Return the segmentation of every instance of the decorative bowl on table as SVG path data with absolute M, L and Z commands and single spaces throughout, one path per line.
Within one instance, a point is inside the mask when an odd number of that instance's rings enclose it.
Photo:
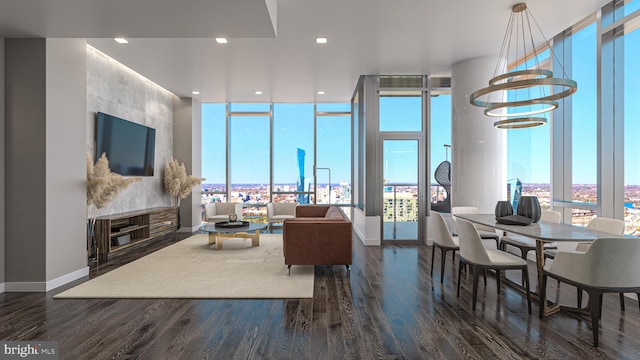
M 524 226 L 533 223 L 533 219 L 524 216 L 518 215 L 507 215 L 509 216 L 497 217 L 496 218 L 496 222 L 500 224 L 509 225 L 517 225 Z
M 505 216 L 513 215 L 513 208 L 510 202 L 508 201 L 499 201 L 496 203 L 495 212 L 495 217 L 497 218 Z
M 248 227 L 250 223 L 246 221 L 237 221 L 233 222 L 227 221 L 223 221 L 221 222 L 217 222 L 215 223 L 215 227 L 224 228 L 231 228 L 244 227 Z
M 541 208 L 539 200 L 536 196 L 522 196 L 519 201 L 516 211 L 517 214 L 531 219 L 534 223 L 539 221 L 541 217 Z

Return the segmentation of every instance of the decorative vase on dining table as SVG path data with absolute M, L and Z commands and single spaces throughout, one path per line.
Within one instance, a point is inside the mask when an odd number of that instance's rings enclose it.
M 534 223 L 539 222 L 541 215 L 541 207 L 538 198 L 535 196 L 522 196 L 519 201 L 517 208 L 517 214 L 528 218 L 532 219 Z
M 506 216 L 513 215 L 513 208 L 510 202 L 508 201 L 498 201 L 495 208 L 495 216 L 496 218 L 500 218 Z

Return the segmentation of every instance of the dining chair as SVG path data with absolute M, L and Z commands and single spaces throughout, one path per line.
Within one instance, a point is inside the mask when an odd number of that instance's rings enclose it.
M 447 251 L 452 251 L 452 261 L 455 261 L 455 252 L 459 250 L 458 239 L 457 237 L 452 236 L 446 223 L 442 215 L 435 211 L 430 211 L 431 219 L 431 229 L 433 229 L 433 243 L 432 248 L 431 271 L 431 275 L 433 278 L 433 271 L 436 247 L 440 249 L 441 255 L 441 273 L 440 282 L 443 284 L 445 265 Z
M 617 219 L 602 217 L 593 217 L 589 222 L 586 227 L 591 230 L 601 232 L 622 236 L 624 234 L 625 226 L 624 221 Z M 575 251 L 581 252 L 585 252 L 587 250 L 591 243 L 578 242 L 574 244 L 576 244 Z M 553 259 L 558 251 L 554 249 L 550 249 L 545 251 L 545 257 Z
M 541 287 L 541 299 L 546 299 L 546 290 L 547 278 L 551 277 L 584 290 L 589 294 L 590 304 L 590 313 L 592 324 L 593 341 L 594 347 L 598 346 L 599 321 L 601 317 L 602 301 L 602 294 L 608 292 L 620 293 L 631 292 L 640 293 L 640 261 L 636 258 L 640 251 L 640 240 L 632 238 L 601 238 L 594 241 L 585 253 L 559 251 L 552 263 L 544 268 Z M 543 306 L 538 317 L 543 318 Z
M 526 260 L 511 254 L 502 251 L 486 249 L 478 232 L 472 223 L 463 219 L 458 219 L 457 221 L 460 252 L 458 274 L 457 295 L 459 298 L 460 290 L 460 281 L 462 269 L 464 264 L 470 265 L 473 270 L 472 310 L 476 311 L 477 293 L 479 274 L 481 270 L 491 269 L 496 272 L 497 289 L 499 295 L 501 286 L 500 275 L 501 270 L 521 270 L 522 276 L 525 280 L 525 285 L 528 309 L 529 314 L 531 314 L 531 302 L 530 285 L 528 273 L 528 266 Z
M 625 225 L 624 221 L 617 219 L 602 217 L 595 217 L 588 223 L 587 228 L 594 231 L 603 232 L 620 236 L 624 235 Z M 575 252 L 579 252 L 584 253 L 589 249 L 592 243 L 578 242 L 580 243 L 576 243 Z M 577 290 L 577 303 L 578 307 L 582 307 L 583 290 L 578 287 Z M 545 257 L 553 259 L 558 250 L 545 250 Z M 625 312 L 625 304 L 624 293 L 620 293 L 619 296 L 621 310 Z M 640 293 L 637 294 L 640 308 Z
M 461 214 L 479 214 L 479 210 L 477 207 L 465 206 L 456 206 L 451 209 L 452 218 L 453 220 L 452 222 L 454 230 L 453 235 L 457 235 L 457 220 L 456 215 Z M 477 230 L 480 236 L 483 240 L 487 240 L 491 239 L 496 241 L 496 249 L 500 248 L 499 247 L 500 237 L 493 228 L 477 224 Z
M 507 251 L 509 246 L 517 248 L 520 250 L 522 259 L 526 259 L 528 252 L 536 249 L 536 240 L 533 238 L 512 234 L 514 235 L 506 235 L 501 238 L 500 245 L 500 249 L 503 251 Z M 560 223 L 561 219 L 561 213 L 557 211 L 543 210 L 541 214 L 540 222 L 555 223 Z M 550 244 L 545 244 L 544 249 L 557 249 L 557 245 L 554 243 L 548 243 Z

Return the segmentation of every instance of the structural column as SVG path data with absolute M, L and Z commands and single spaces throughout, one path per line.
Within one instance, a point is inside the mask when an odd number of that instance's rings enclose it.
M 88 275 L 86 240 L 86 114 L 86 60 L 86 41 L 82 39 L 5 39 L 5 79 L 4 83 L 5 101 L 5 136 L 4 140 L 5 162 L 5 211 L 5 225 L 4 229 L 5 243 L 4 251 L 5 287 L 6 292 L 33 292 L 48 291 L 62 285 Z
M 506 130 L 495 129 L 492 124 L 499 119 L 485 116 L 482 108 L 471 105 L 469 101 L 470 94 L 475 91 L 487 86 L 489 79 L 493 77 L 498 59 L 497 57 L 480 57 L 462 61 L 453 65 L 452 72 L 452 206 L 474 206 L 479 208 L 481 213 L 493 213 L 496 201 L 506 199 Z
M 184 163 L 187 173 L 195 177 L 202 177 L 202 171 L 201 162 L 202 146 L 201 134 L 202 130 L 201 103 L 195 99 L 189 98 L 175 98 L 173 106 L 174 111 L 173 118 L 173 144 L 174 156 L 180 163 Z M 182 226 L 180 231 L 191 232 L 196 231 L 202 224 L 201 208 L 200 187 L 193 188 L 192 194 L 182 200 L 180 208 Z
M 5 86 L 4 75 L 4 60 L 5 56 L 4 51 L 4 38 L 0 37 L 0 229 L 4 229 L 0 233 L 0 293 L 5 292 L 5 230 L 5 152 L 5 123 L 4 116 L 5 112 L 4 101 L 5 95 L 4 90 Z

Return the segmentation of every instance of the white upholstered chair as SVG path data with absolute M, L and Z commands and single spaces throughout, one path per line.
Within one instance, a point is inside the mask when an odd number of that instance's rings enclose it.
M 595 231 L 608 233 L 614 235 L 620 236 L 624 235 L 625 225 L 624 221 L 617 219 L 602 217 L 595 217 L 588 223 L 587 228 Z M 575 252 L 585 253 L 589 249 L 592 243 L 576 243 Z M 583 292 L 581 288 L 577 286 L 577 301 L 578 307 L 582 307 L 582 296 Z M 558 251 L 554 250 L 545 250 L 545 257 L 554 259 Z M 619 294 L 621 310 L 625 310 L 624 292 Z M 640 294 L 638 294 L 638 299 L 640 302 Z
M 445 266 L 446 254 L 448 251 L 452 251 L 452 259 L 455 260 L 455 252 L 459 249 L 458 242 L 458 238 L 452 236 L 446 223 L 442 215 L 435 211 L 430 211 L 431 221 L 430 225 L 433 230 L 433 240 L 431 266 L 431 276 L 433 276 L 433 272 L 435 253 L 436 246 L 441 250 L 441 275 L 440 282 L 443 283 Z
M 281 224 L 287 219 L 295 217 L 295 212 L 298 205 L 297 203 L 287 203 L 283 202 L 279 203 L 267 203 L 267 222 L 270 230 L 273 224 Z
M 500 249 L 504 251 L 508 251 L 508 246 L 516 247 L 520 250 L 522 259 L 525 259 L 529 251 L 535 250 L 536 246 L 536 240 L 532 238 L 513 234 L 513 235 L 502 236 L 500 243 Z M 541 215 L 540 222 L 555 223 L 560 223 L 561 219 L 561 213 L 556 211 L 546 210 L 542 210 Z M 545 249 L 557 249 L 556 245 L 552 243 L 548 244 L 545 244 Z
M 614 235 L 620 236 L 624 235 L 625 225 L 624 221 L 617 219 L 602 217 L 594 217 L 589 222 L 586 227 L 591 230 L 601 232 L 608 233 Z M 575 242 L 575 250 L 579 252 L 583 252 L 587 251 L 591 243 L 583 243 Z M 557 250 L 545 250 L 545 257 L 554 259 Z
M 495 269 L 498 293 L 500 295 L 500 272 L 503 270 L 521 270 L 525 282 L 528 310 L 531 314 L 531 302 L 530 285 L 528 273 L 528 268 L 526 260 L 503 251 L 486 249 L 474 225 L 470 222 L 463 219 L 457 219 L 458 235 L 460 250 L 458 274 L 457 295 L 459 297 L 460 289 L 460 281 L 463 264 L 469 264 L 473 270 L 473 286 L 472 311 L 476 308 L 478 282 L 480 272 L 489 269 Z
M 547 277 L 552 277 L 558 280 L 585 290 L 589 294 L 590 304 L 590 313 L 592 322 L 593 342 L 594 346 L 598 347 L 598 323 L 601 316 L 602 294 L 606 292 L 622 293 L 627 292 L 633 292 L 640 293 L 640 261 L 637 260 L 640 253 L 640 240 L 633 238 L 602 238 L 593 242 L 586 253 L 568 252 L 558 252 L 553 262 L 549 265 L 545 266 L 541 286 L 541 299 L 546 299 L 546 289 Z M 541 319 L 543 314 L 541 305 Z
M 601 217 L 595 217 L 588 223 L 587 228 L 591 230 L 608 233 L 621 236 L 624 235 L 625 228 L 625 224 L 623 220 Z M 576 247 L 576 251 L 586 252 L 591 244 L 592 243 L 579 243 Z
M 452 224 L 454 229 L 453 233 L 457 236 L 457 231 L 456 214 L 479 214 L 479 210 L 477 207 L 465 206 L 456 206 L 451 209 L 452 219 L 453 219 Z M 500 237 L 493 228 L 477 224 L 476 228 L 482 239 L 486 240 L 490 239 L 495 241 L 497 250 L 499 246 Z M 492 248 L 493 246 L 489 244 L 489 248 Z
M 229 219 L 229 214 L 234 213 L 237 215 L 237 220 L 241 221 L 243 216 L 242 211 L 243 203 L 227 203 L 215 202 L 213 203 L 209 203 L 205 205 L 204 220 L 206 222 L 216 222 L 225 221 Z

